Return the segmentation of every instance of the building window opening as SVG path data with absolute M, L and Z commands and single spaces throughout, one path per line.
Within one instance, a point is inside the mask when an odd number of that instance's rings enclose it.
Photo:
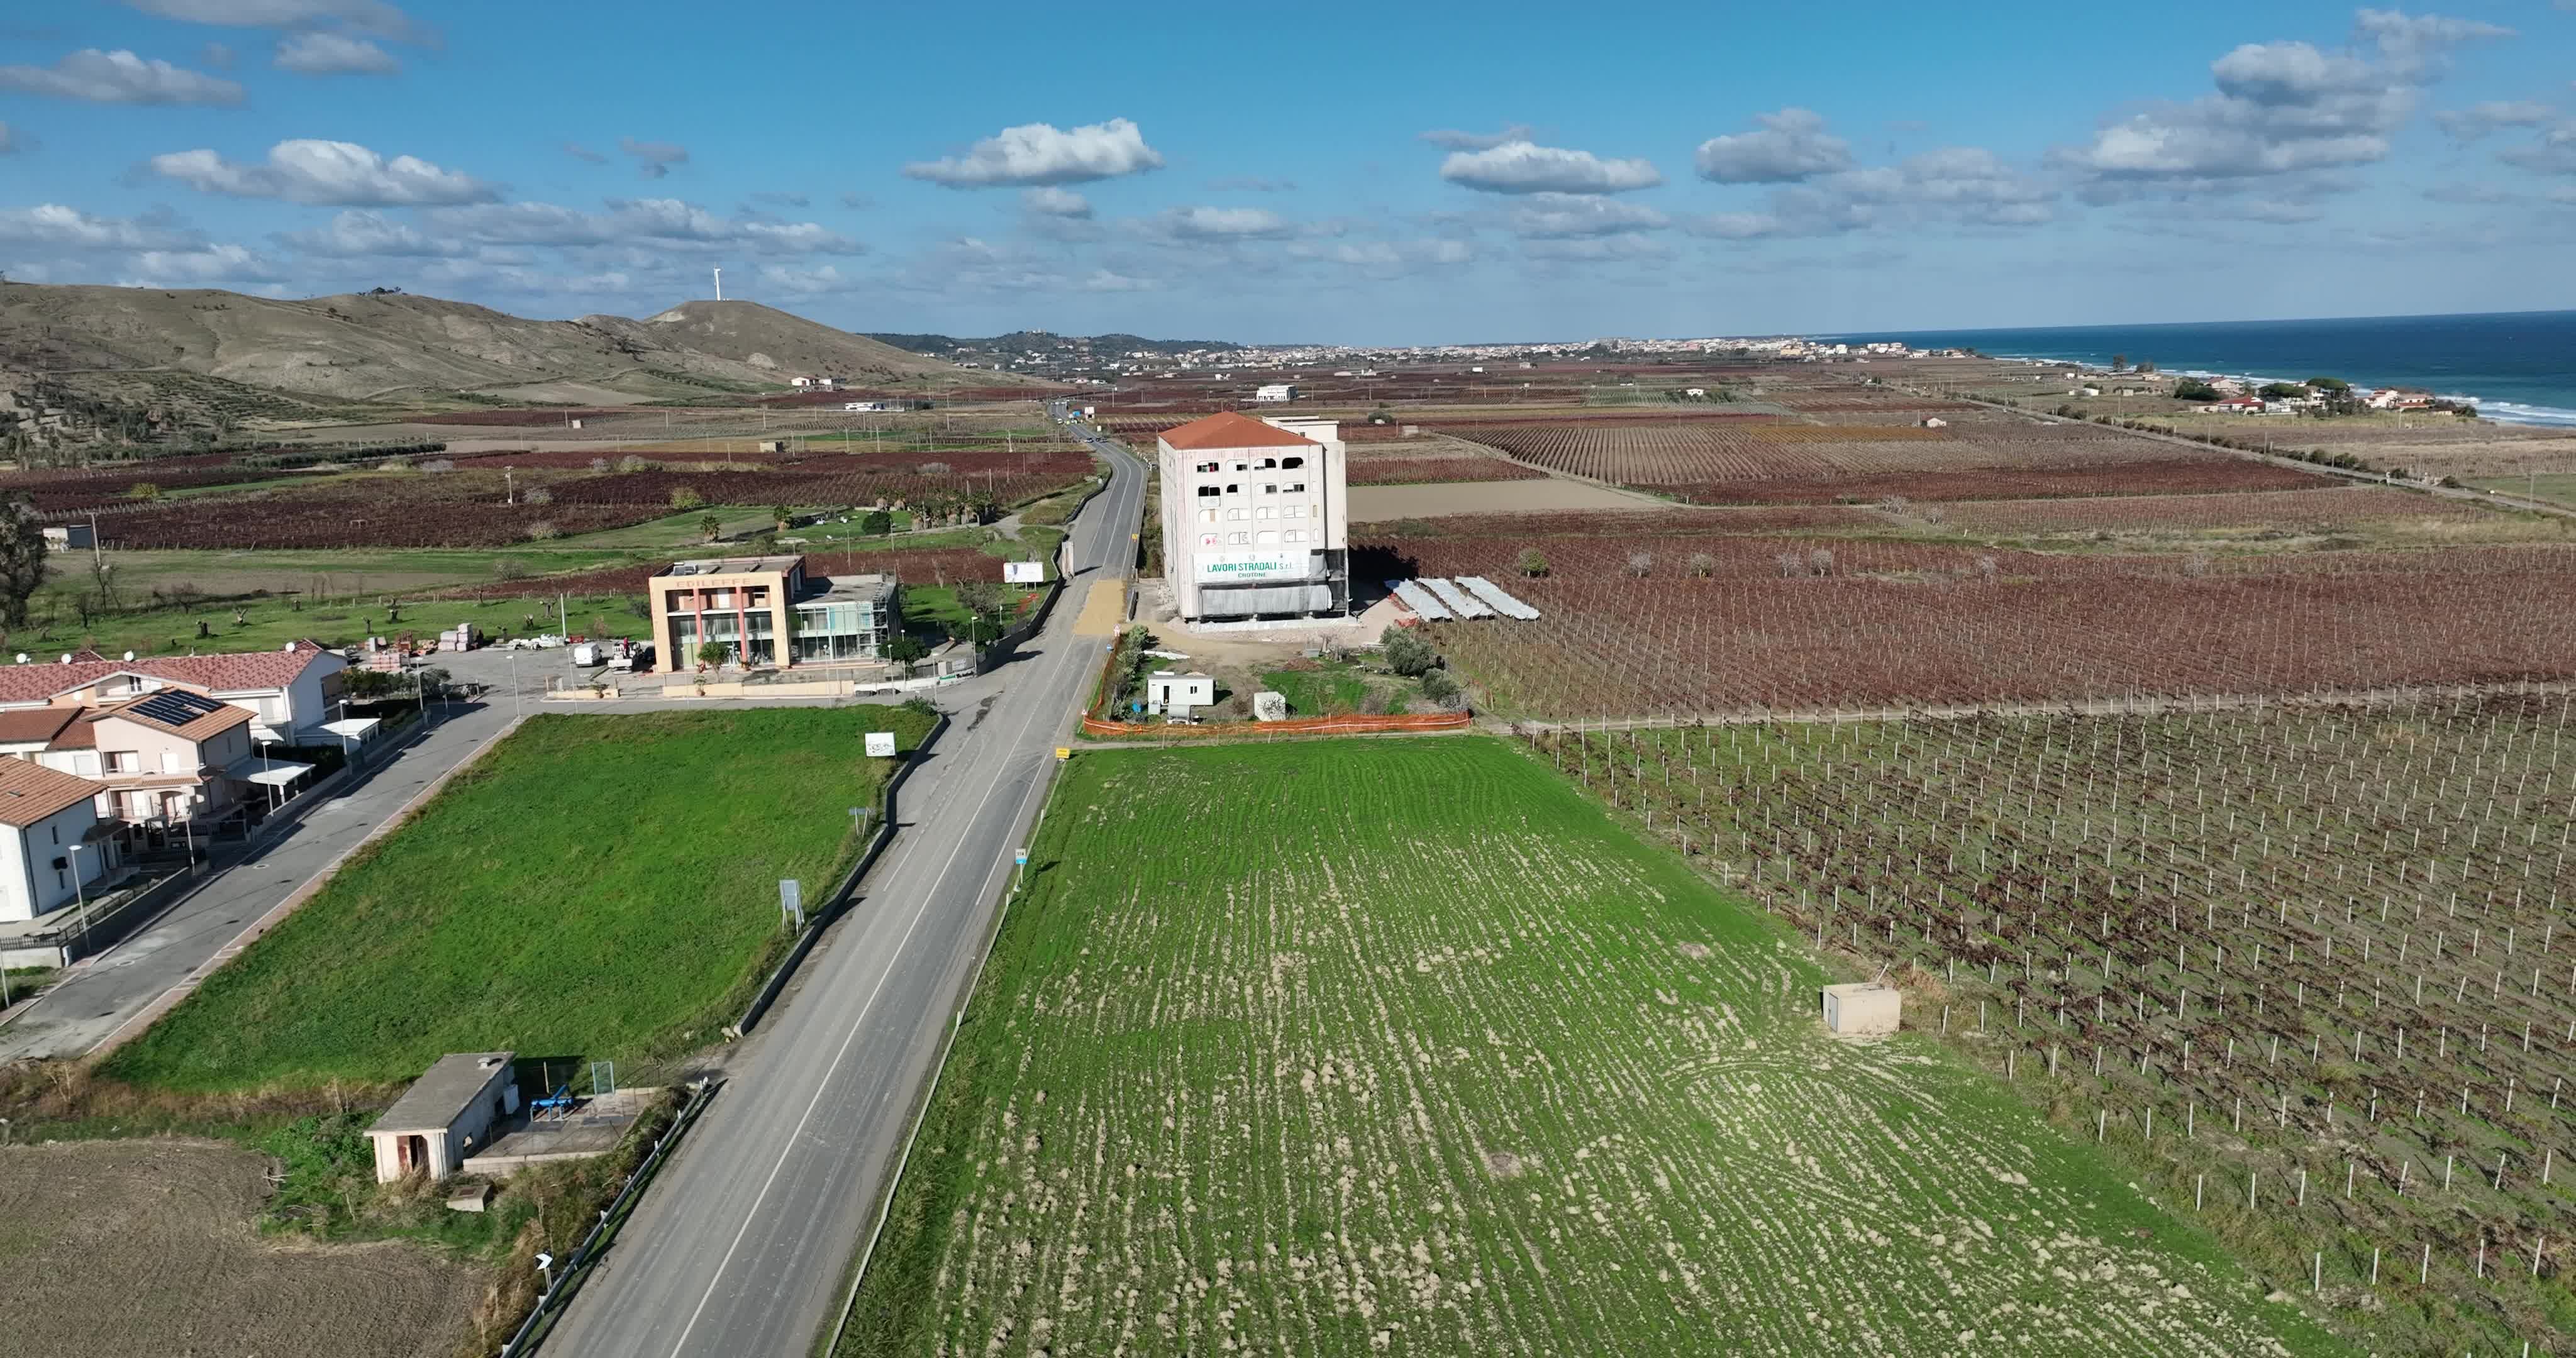
M 1304 460 L 1301 456 L 1291 456 L 1282 459 L 1280 465 L 1281 469 L 1297 469 L 1302 468 Z
M 1218 487 L 1211 485 L 1198 487 L 1196 494 L 1200 497 L 1205 498 L 1217 497 L 1220 493 Z

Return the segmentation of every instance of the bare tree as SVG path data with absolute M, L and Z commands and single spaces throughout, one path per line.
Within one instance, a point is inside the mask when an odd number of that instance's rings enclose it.
M 1629 575 L 1635 578 L 1644 578 L 1650 574 L 1653 564 L 1653 557 L 1651 552 L 1640 551 L 1631 553 L 1628 558 L 1626 568 Z
M 1810 551 L 1808 555 L 1808 565 L 1812 574 L 1819 576 L 1829 576 L 1834 570 L 1834 556 L 1828 549 L 1817 548 Z
M 1713 577 L 1716 567 L 1716 560 L 1712 554 L 1705 552 L 1692 553 L 1688 560 L 1687 570 L 1690 575 L 1697 578 L 1705 579 Z
M 1982 555 L 1977 558 L 1976 569 L 1980 577 L 1988 583 L 1996 579 L 1998 572 L 1998 562 L 1992 555 Z
M 1775 555 L 1775 564 L 1783 578 L 1801 578 L 1805 573 L 1805 563 L 1798 553 L 1790 550 Z

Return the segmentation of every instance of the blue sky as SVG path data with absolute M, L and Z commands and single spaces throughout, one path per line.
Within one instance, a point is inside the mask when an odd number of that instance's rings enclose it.
M 1050 5 L 404 3 L 387 0 L 13 0 L 0 24 L 0 265 L 14 279 L 221 287 L 298 297 L 388 284 L 541 316 L 646 313 L 725 289 L 856 330 L 1136 332 L 1158 336 L 1389 343 L 2203 320 L 2576 307 L 2576 0 L 2491 0 L 2404 12 L 2293 0 L 2155 5 L 1341 5 L 1084 8 Z

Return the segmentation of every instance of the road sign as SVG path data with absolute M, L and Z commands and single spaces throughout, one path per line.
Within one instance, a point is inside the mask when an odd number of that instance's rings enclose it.
M 1015 852 L 1015 865 L 1024 867 L 1029 862 L 1029 853 L 1024 847 Z
M 1060 761 L 1068 761 L 1072 752 L 1071 747 L 1055 747 L 1055 757 Z
M 780 879 L 779 884 L 782 925 L 792 924 L 793 928 L 802 929 L 805 923 L 801 902 L 801 882 L 796 879 Z
M 889 732 L 867 732 L 865 736 L 865 754 L 871 757 L 893 757 L 897 754 L 895 733 Z

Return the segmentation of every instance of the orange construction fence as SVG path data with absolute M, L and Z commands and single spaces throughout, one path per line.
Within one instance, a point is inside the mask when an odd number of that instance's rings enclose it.
M 1109 722 L 1086 716 L 1081 725 L 1085 734 L 1098 736 L 1139 736 L 1168 737 L 1264 735 L 1330 735 L 1384 733 L 1426 733 L 1463 730 L 1471 727 L 1472 717 L 1466 713 L 1421 715 L 1350 715 L 1266 722 L 1201 725 L 1155 725 Z

